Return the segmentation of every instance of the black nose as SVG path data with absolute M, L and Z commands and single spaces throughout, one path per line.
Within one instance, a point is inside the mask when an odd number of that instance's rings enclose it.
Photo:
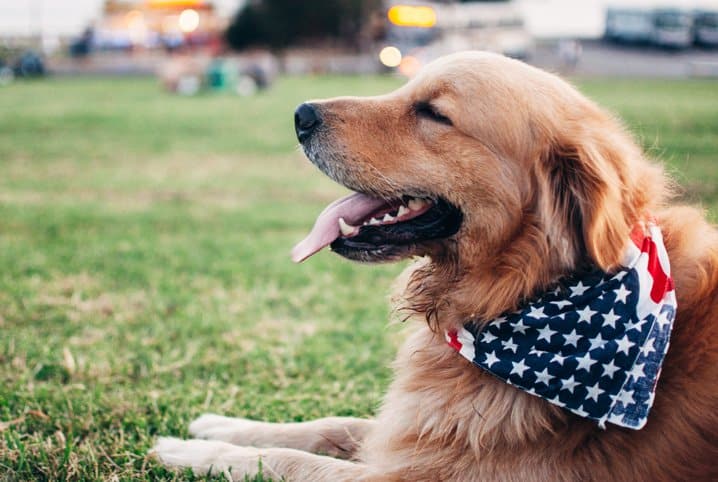
M 295 130 L 299 141 L 303 142 L 308 139 L 321 123 L 321 120 L 316 108 L 312 105 L 307 103 L 303 103 L 296 109 L 294 118 L 295 122 Z

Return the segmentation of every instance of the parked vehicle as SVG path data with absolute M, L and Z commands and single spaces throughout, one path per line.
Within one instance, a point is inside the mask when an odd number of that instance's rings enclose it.
M 708 11 L 710 10 L 698 10 L 694 13 L 693 32 L 693 39 L 695 44 L 706 47 L 718 47 L 718 10 Z
M 623 43 L 649 43 L 653 29 L 651 12 L 645 10 L 635 9 L 622 9 L 608 8 L 606 16 L 605 38 L 611 41 Z
M 693 17 L 689 11 L 672 8 L 638 9 L 608 8 L 606 16 L 606 22 L 605 39 L 620 43 L 643 44 L 649 44 L 661 47 L 680 49 L 689 47 L 693 42 Z
M 693 44 L 693 17 L 691 13 L 685 10 L 673 9 L 658 9 L 653 12 L 653 22 L 652 43 L 657 46 L 669 48 L 676 48 L 681 49 L 689 47 Z

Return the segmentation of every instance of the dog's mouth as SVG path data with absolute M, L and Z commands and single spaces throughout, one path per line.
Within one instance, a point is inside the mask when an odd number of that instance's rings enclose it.
M 423 242 L 451 237 L 459 230 L 463 217 L 460 210 L 441 198 L 430 199 L 405 196 L 391 200 L 380 199 L 361 193 L 354 193 L 332 203 L 319 215 L 310 234 L 293 248 L 292 255 L 293 262 L 301 262 L 328 246 L 338 254 L 352 260 L 370 262 L 391 261 L 422 253 L 416 252 Z

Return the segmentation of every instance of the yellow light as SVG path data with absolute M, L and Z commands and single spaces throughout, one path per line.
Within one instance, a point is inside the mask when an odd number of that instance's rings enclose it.
M 147 0 L 146 5 L 151 8 L 161 9 L 165 9 L 169 8 L 171 9 L 188 8 L 202 8 L 206 3 L 202 0 Z
M 400 65 L 402 59 L 402 55 L 399 49 L 392 46 L 388 46 L 383 48 L 380 52 L 379 57 L 381 63 L 387 67 L 396 67 Z
M 432 7 L 422 6 L 397 5 L 390 8 L 387 15 L 390 22 L 397 26 L 430 28 L 436 25 L 436 15 L 435 11 Z
M 199 15 L 197 11 L 192 9 L 186 9 L 181 12 L 178 19 L 178 23 L 179 27 L 183 32 L 188 33 L 195 31 L 198 28 L 200 19 Z

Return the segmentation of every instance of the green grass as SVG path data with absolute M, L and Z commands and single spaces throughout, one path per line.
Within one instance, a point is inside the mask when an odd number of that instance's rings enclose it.
M 54 80 L 16 84 L 0 90 L 0 381 L 0 479 L 20 480 L 51 479 L 171 479 L 177 476 L 144 456 L 157 435 L 187 436 L 187 422 L 206 410 L 274 421 L 299 421 L 327 415 L 369 416 L 374 412 L 390 377 L 389 364 L 402 334 L 398 327 L 387 327 L 389 285 L 402 266 L 356 266 L 324 252 L 300 267 L 289 262 L 288 251 L 308 230 L 317 211 L 343 191 L 314 170 L 297 150 L 292 127 L 292 109 L 304 99 L 345 94 L 375 94 L 400 85 L 394 78 L 311 77 L 280 80 L 272 90 L 250 99 L 209 95 L 187 98 L 168 96 L 149 80 Z M 692 198 L 718 213 L 718 147 L 718 90 L 715 83 L 594 80 L 579 82 L 587 93 L 625 118 L 653 155 L 666 161 Z

